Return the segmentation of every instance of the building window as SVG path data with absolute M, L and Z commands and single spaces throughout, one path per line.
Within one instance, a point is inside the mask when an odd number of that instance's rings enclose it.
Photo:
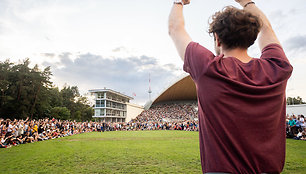
M 105 107 L 104 102 L 104 100 L 96 100 L 96 107 Z
M 95 116 L 100 116 L 100 110 L 98 109 L 96 110 L 95 111 Z
M 110 101 L 106 101 L 106 107 L 111 107 L 111 102 Z
M 105 116 L 105 114 L 104 111 L 105 113 L 104 109 L 95 109 L 95 116 Z
M 98 93 L 97 98 L 99 99 L 103 99 L 104 97 L 104 93 Z
M 100 109 L 100 115 L 103 116 L 104 116 L 104 109 Z

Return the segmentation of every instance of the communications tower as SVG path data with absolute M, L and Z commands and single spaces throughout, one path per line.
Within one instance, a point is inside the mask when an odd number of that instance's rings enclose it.
M 148 89 L 149 97 L 149 101 L 151 101 L 151 94 L 152 92 L 150 84 L 150 73 L 149 75 L 149 91 Z

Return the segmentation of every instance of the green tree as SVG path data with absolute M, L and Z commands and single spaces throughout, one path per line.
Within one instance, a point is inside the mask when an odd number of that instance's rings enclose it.
M 5 105 L 8 100 L 9 99 L 10 99 L 8 95 L 7 94 L 8 89 L 10 85 L 9 76 L 11 75 L 11 71 L 12 63 L 9 62 L 9 60 L 4 61 L 6 62 L 0 62 L 0 94 L 1 92 L 0 101 L 0 113 L 2 113 Z
M 87 98 L 83 96 L 80 95 L 79 91 L 77 86 L 69 86 L 65 85 L 65 87 L 60 91 L 63 103 L 63 106 L 67 107 L 70 110 L 71 114 L 71 119 L 80 121 L 91 120 L 94 111 L 93 110 L 90 106 Z
M 91 107 L 89 102 L 87 98 L 88 97 L 80 96 L 77 101 L 76 103 L 77 107 L 81 114 L 81 120 L 85 121 L 86 120 L 91 120 L 94 113 L 94 111 L 92 107 Z
M 70 117 L 70 111 L 65 107 L 55 107 L 51 109 L 51 113 L 50 113 L 52 117 L 57 118 L 55 119 L 68 120 Z
M 52 86 L 51 78 L 52 74 L 50 67 L 40 70 L 37 64 L 32 68 L 30 68 L 30 60 L 26 58 L 23 62 L 16 64 L 12 63 L 8 60 L 1 62 L 0 60 L 0 117 L 5 118 L 17 119 L 29 117 L 37 119 L 47 117 L 51 118 L 54 114 L 58 116 L 58 118 L 65 119 L 74 119 L 80 121 L 90 120 L 93 114 L 93 110 L 89 105 L 87 98 L 80 95 L 79 91 L 77 86 L 71 86 L 65 85 L 63 89 L 61 90 L 57 87 Z
M 287 105 L 291 105 L 302 104 L 306 104 L 300 96 L 295 97 L 291 98 L 293 97 L 287 97 Z
M 25 59 L 22 63 L 16 64 L 10 63 L 9 60 L 4 62 L 0 62 L 0 69 L 1 73 L 0 78 L 1 93 L 0 110 L 1 111 L 0 116 L 6 118 L 25 118 L 28 116 L 34 117 L 36 118 L 46 116 L 44 115 L 38 115 L 45 112 L 38 112 L 38 110 L 44 110 L 38 107 L 43 107 L 48 108 L 48 103 L 49 103 L 45 97 L 47 95 L 49 86 L 53 83 L 49 80 L 51 75 L 50 67 L 45 68 L 44 71 L 40 71 L 38 65 L 36 65 L 32 68 L 29 67 L 30 63 L 29 59 Z
M 72 119 L 76 117 L 76 115 L 75 114 L 78 109 L 76 103 L 77 98 L 80 96 L 77 86 L 72 86 L 72 87 L 65 85 L 63 89 L 60 91 L 63 103 L 63 106 L 67 107 L 70 111 L 71 113 L 71 117 Z

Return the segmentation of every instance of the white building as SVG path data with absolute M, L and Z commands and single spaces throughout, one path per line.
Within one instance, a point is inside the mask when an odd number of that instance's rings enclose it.
M 112 91 L 114 90 L 103 88 L 105 89 L 97 89 L 89 90 L 90 93 L 95 96 L 95 101 L 94 110 L 95 110 L 93 118 L 97 121 L 110 122 L 125 122 L 129 121 L 134 118 L 142 112 L 143 108 L 143 107 L 133 104 L 128 103 L 133 99 L 133 98 L 124 94 L 119 93 L 121 92 Z
M 135 118 L 144 110 L 143 106 L 135 105 L 137 104 L 127 103 L 127 116 L 125 121 L 128 122 Z

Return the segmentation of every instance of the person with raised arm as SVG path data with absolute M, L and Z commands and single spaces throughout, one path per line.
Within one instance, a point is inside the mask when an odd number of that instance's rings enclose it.
M 242 9 L 228 6 L 213 15 L 209 27 L 209 33 L 213 35 L 215 46 L 215 54 L 190 38 L 184 27 L 183 7 L 191 0 L 175 0 L 169 16 L 169 34 L 173 41 L 181 58 L 184 62 L 183 68 L 192 78 L 197 87 L 198 107 L 200 153 L 202 169 L 202 173 L 279 173 L 283 170 L 285 159 L 285 152 L 286 134 L 285 130 L 286 98 L 285 92 L 288 79 L 291 75 L 293 68 L 289 62 L 280 43 L 275 34 L 269 21 L 262 11 L 256 6 L 255 2 L 248 0 L 235 0 L 241 5 Z M 260 58 L 254 58 L 248 55 L 247 49 L 254 44 L 257 37 L 261 54 Z

